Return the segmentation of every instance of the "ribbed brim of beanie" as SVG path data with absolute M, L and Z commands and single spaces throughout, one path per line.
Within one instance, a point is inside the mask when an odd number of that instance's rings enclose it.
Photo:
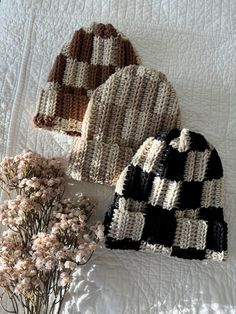
M 83 118 L 90 98 L 92 93 L 96 88 L 107 80 L 109 76 L 119 69 L 131 64 L 138 64 L 139 62 L 137 55 L 130 41 L 121 34 L 110 24 L 98 24 L 94 23 L 88 28 L 82 28 L 74 33 L 72 40 L 63 46 L 53 65 L 48 77 L 48 81 L 45 87 L 41 91 L 37 103 L 37 112 L 33 119 L 35 126 L 41 128 L 45 128 L 51 130 L 56 130 L 65 132 L 70 135 L 80 135 Z
M 132 249 L 146 252 L 159 253 L 169 256 L 175 256 L 179 258 L 222 261 L 228 257 L 227 246 L 227 224 L 224 220 L 223 209 L 224 200 L 223 179 L 223 168 L 217 151 L 202 135 L 185 129 L 181 130 L 174 129 L 166 133 L 160 133 L 155 137 L 148 138 L 138 150 L 131 162 L 123 171 L 116 185 L 114 200 L 111 208 L 106 215 L 105 224 L 105 231 L 107 235 L 106 242 L 107 247 L 114 249 Z
M 90 100 L 84 119 L 82 129 L 82 137 L 74 141 L 69 163 L 69 168 L 68 172 L 74 179 L 110 185 L 114 185 L 123 169 L 130 161 L 136 150 L 145 139 L 159 131 L 165 131 L 180 125 L 180 112 L 176 93 L 171 84 L 167 80 L 164 74 L 155 70 L 149 70 L 142 66 L 131 65 L 115 73 L 102 85 L 96 89 Z

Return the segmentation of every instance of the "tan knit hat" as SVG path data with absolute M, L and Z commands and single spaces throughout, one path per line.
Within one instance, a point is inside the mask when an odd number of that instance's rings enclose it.
M 167 80 L 164 74 L 155 70 L 149 70 L 142 66 L 131 65 L 115 73 L 102 85 L 96 89 L 91 98 L 84 119 L 82 127 L 82 136 L 74 141 L 74 144 L 70 158 L 68 172 L 74 179 L 87 181 L 109 185 L 114 185 L 119 175 L 127 164 L 129 163 L 135 151 L 148 136 L 155 135 L 157 131 L 166 131 L 180 126 L 180 113 L 176 93 L 171 84 Z
M 110 24 L 106 25 L 93 23 L 89 28 L 82 28 L 75 32 L 71 42 L 64 45 L 56 59 L 48 77 L 48 81 L 45 87 L 40 93 L 37 105 L 37 112 L 33 120 L 36 127 L 45 128 L 51 130 L 59 130 L 71 135 L 79 135 L 81 130 L 82 121 L 92 92 L 101 84 L 105 82 L 109 76 L 119 69 L 131 64 L 138 64 L 138 59 L 132 45 L 129 40 L 120 33 Z

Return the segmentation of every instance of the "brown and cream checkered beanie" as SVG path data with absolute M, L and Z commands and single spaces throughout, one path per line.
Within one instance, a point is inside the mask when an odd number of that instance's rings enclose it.
M 138 59 L 133 47 L 129 40 L 120 33 L 110 24 L 98 24 L 94 23 L 88 28 L 82 28 L 75 32 L 71 42 L 65 44 L 57 57 L 49 74 L 47 83 L 44 89 L 41 90 L 38 100 L 37 107 L 37 112 L 33 120 L 36 127 L 62 131 L 72 135 L 79 135 L 81 130 L 82 121 L 90 98 L 93 91 L 100 85 L 106 81 L 111 74 L 124 67 L 131 64 L 139 64 Z
M 124 168 L 130 161 L 136 150 L 146 138 L 154 134 L 159 131 L 166 131 L 171 129 L 180 125 L 180 113 L 176 93 L 171 84 L 162 73 L 155 70 L 149 70 L 142 66 L 130 65 L 115 73 L 102 85 L 95 90 L 88 105 L 82 127 L 82 137 L 75 140 L 70 159 L 68 172 L 74 179 L 109 185 L 114 185 L 118 177 Z

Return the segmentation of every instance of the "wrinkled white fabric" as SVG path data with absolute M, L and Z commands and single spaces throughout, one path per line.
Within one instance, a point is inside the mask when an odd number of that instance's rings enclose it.
M 13 155 L 26 148 L 35 150 L 47 156 L 58 156 L 67 158 L 72 141 L 71 137 L 57 133 L 34 129 L 31 122 L 36 109 L 35 100 L 40 88 L 44 86 L 52 62 L 63 43 L 70 38 L 74 30 L 94 22 L 110 22 L 130 39 L 142 58 L 144 65 L 163 71 L 175 87 L 180 100 L 183 126 L 203 134 L 218 150 L 224 167 L 226 192 L 225 219 L 229 224 L 229 260 L 222 264 L 206 262 L 192 261 L 142 253 L 108 250 L 101 247 L 94 255 L 89 264 L 77 273 L 63 308 L 63 313 L 101 314 L 180 313 L 236 313 L 236 241 L 236 188 L 236 82 L 236 4 L 235 0 L 198 1 L 158 0 L 131 0 L 127 1 L 107 0 L 19 0 L 11 1 L 3 0 L 0 4 L 0 152 L 3 155 Z M 97 215 L 101 220 L 112 199 L 112 188 L 93 184 L 72 182 L 70 193 L 81 191 L 96 198 L 98 202 Z

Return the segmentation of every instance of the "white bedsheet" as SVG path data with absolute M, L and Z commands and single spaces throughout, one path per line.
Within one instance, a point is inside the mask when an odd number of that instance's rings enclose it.
M 223 264 L 192 261 L 134 252 L 111 251 L 101 247 L 94 255 L 90 263 L 79 272 L 64 305 L 63 313 L 101 314 L 176 313 L 236 313 L 236 188 L 236 12 L 236 2 L 232 0 L 105 0 L 2 0 L 0 6 L 0 154 L 14 155 L 27 147 L 49 156 L 67 157 L 73 139 L 68 136 L 32 128 L 31 120 L 35 110 L 35 99 L 40 87 L 44 85 L 52 62 L 62 43 L 69 39 L 75 29 L 89 25 L 91 21 L 110 22 L 130 38 L 142 58 L 144 65 L 158 69 L 164 72 L 175 87 L 180 98 L 183 125 L 204 134 L 211 143 L 216 146 L 221 157 L 225 172 L 226 199 L 225 218 L 229 225 L 229 260 Z M 85 183 L 75 183 L 70 192 L 79 190 L 98 199 L 97 217 L 102 218 L 112 198 L 112 188 Z

